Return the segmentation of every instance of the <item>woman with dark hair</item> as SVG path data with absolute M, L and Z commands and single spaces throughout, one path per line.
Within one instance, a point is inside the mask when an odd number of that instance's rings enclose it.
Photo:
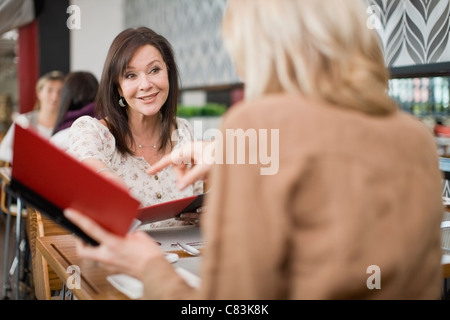
M 187 121 L 176 117 L 179 89 L 179 76 L 172 47 L 166 39 L 149 28 L 142 27 L 137 29 L 130 28 L 123 31 L 114 39 L 107 55 L 96 100 L 96 113 L 101 120 L 88 116 L 79 117 L 70 128 L 70 145 L 69 152 L 81 161 L 98 172 L 122 184 L 145 206 L 151 205 L 197 194 L 203 192 L 203 183 L 200 181 L 189 188 L 181 191 L 176 188 L 176 177 L 171 167 L 155 175 L 149 176 L 145 171 L 161 158 L 186 142 L 193 140 L 192 129 Z M 174 219 L 150 224 L 145 227 L 170 226 L 185 223 Z
M 76 71 L 68 74 L 64 82 L 61 95 L 61 100 L 59 112 L 54 131 L 50 140 L 62 149 L 67 150 L 69 146 L 68 139 L 69 128 L 75 120 L 84 115 L 95 116 L 94 110 L 95 106 L 94 100 L 97 93 L 99 84 L 97 79 L 92 73 L 84 71 Z

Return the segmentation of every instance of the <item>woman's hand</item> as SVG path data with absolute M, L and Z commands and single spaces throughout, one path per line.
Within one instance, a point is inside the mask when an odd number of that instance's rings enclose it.
M 71 209 L 67 209 L 63 212 L 67 218 L 79 227 L 88 235 L 98 242 L 99 246 L 93 246 L 85 244 L 81 240 L 77 242 L 77 252 L 80 257 L 100 262 L 106 267 L 114 272 L 125 273 L 137 278 L 140 280 L 145 272 L 145 265 L 150 259 L 164 255 L 156 241 L 151 238 L 147 233 L 138 231 L 130 233 L 123 237 L 112 234 L 78 211 Z
M 187 212 L 180 214 L 179 215 L 174 218 L 179 221 L 183 221 L 185 224 L 199 226 L 200 222 L 201 215 L 202 211 L 202 207 L 201 207 L 197 209 L 197 212 Z
M 174 150 L 152 166 L 146 173 L 153 175 L 171 164 L 178 178 L 177 187 L 182 190 L 199 180 L 206 180 L 210 169 L 214 161 L 215 150 L 213 142 L 199 141 L 194 141 L 189 144 L 187 144 L 180 148 Z

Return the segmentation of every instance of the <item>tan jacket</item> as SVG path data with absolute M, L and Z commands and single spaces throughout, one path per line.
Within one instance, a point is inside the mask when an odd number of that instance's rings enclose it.
M 376 117 L 345 109 L 312 103 L 299 96 L 280 95 L 234 106 L 226 115 L 224 129 L 270 129 L 279 130 L 279 169 L 276 175 L 261 175 L 261 167 L 268 167 L 268 163 L 261 165 L 261 157 L 256 164 L 231 164 L 215 165 L 212 174 L 212 190 L 208 198 L 202 224 L 206 245 L 202 263 L 202 285 L 199 291 L 190 289 L 163 258 L 149 261 L 145 284 L 145 298 L 154 299 L 440 299 L 441 279 L 440 223 L 443 213 L 441 179 L 435 142 L 427 128 L 412 116 L 398 112 L 388 117 Z M 277 152 L 274 144 L 268 149 Z

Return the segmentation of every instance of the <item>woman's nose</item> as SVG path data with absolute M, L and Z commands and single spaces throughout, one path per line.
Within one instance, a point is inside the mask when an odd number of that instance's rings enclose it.
M 152 87 L 152 85 L 153 85 L 149 75 L 141 75 L 139 79 L 139 89 L 142 90 L 146 90 Z

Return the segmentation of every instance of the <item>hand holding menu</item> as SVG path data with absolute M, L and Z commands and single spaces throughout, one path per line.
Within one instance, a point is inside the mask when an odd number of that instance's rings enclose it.
M 183 212 L 194 212 L 202 205 L 203 195 L 197 195 L 152 206 L 140 208 L 140 202 L 129 194 L 126 190 L 93 170 L 54 145 L 29 128 L 15 124 L 15 129 L 12 174 L 10 189 L 27 204 L 34 207 L 50 218 L 92 245 L 99 244 L 63 216 L 63 210 L 70 207 L 76 209 L 92 219 L 107 230 L 115 234 L 123 236 L 129 231 L 134 219 L 140 219 L 145 223 L 171 218 Z

